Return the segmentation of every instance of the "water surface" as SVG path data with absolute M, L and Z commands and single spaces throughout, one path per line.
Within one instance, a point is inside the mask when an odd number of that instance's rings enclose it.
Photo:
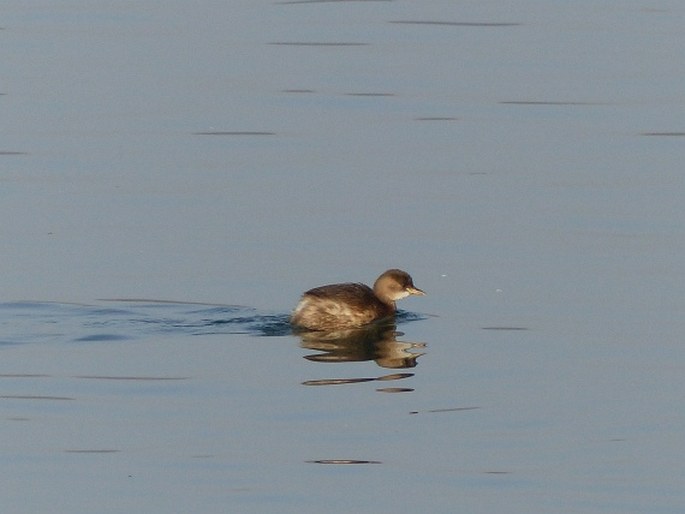
M 1 41 L 0 239 L 3 245 L 0 283 L 0 418 L 4 475 L 0 504 L 6 512 L 466 512 L 681 513 L 685 502 L 682 474 L 684 292 L 681 257 L 685 252 L 683 111 L 685 79 L 679 56 L 685 12 L 679 2 L 519 2 L 514 10 L 507 2 L 298 1 L 25 3 L 4 2 Z M 339 280 L 370 282 L 390 266 L 406 269 L 428 296 L 403 302 L 407 314 L 393 330 L 344 342 L 300 337 L 287 327 L 287 316 L 302 290 Z

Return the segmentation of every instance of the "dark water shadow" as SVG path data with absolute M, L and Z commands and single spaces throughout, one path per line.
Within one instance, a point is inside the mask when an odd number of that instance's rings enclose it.
M 431 409 L 423 411 L 410 411 L 409 413 L 410 415 L 425 414 L 446 413 L 468 411 L 480 409 L 480 407 L 476 406 L 468 406 L 466 407 L 459 407 L 445 408 Z
M 286 90 L 281 90 L 282 93 L 295 94 L 311 94 L 316 92 L 315 90 L 309 89 L 284 89 Z
M 432 117 L 420 117 L 414 118 L 414 121 L 457 121 L 460 119 L 456 117 L 440 116 L 434 116 Z
M 284 5 L 307 4 L 330 3 L 346 3 L 359 2 L 357 3 L 366 2 L 391 2 L 395 0 L 284 0 L 275 2 L 276 5 Z
M 521 23 L 511 22 L 466 22 L 450 21 L 428 20 L 396 20 L 388 22 L 392 24 L 417 25 L 438 26 L 469 27 L 513 27 L 522 25 Z
M 497 103 L 504 105 L 535 106 L 596 106 L 609 105 L 604 103 L 594 102 L 565 101 L 530 100 L 504 100 Z
M 393 97 L 397 95 L 395 93 L 381 92 L 352 92 L 344 94 L 347 96 L 358 97 Z
M 191 135 L 204 136 L 273 136 L 277 134 L 275 132 L 263 131 L 205 131 L 201 132 L 195 132 Z
M 118 449 L 68 449 L 63 451 L 66 453 L 73 454 L 105 454 L 118 453 L 122 451 Z
M 501 331 L 525 331 L 530 329 L 528 327 L 516 326 L 487 326 L 485 327 L 481 327 L 482 330 Z
M 279 42 L 269 42 L 268 45 L 281 46 L 290 46 L 313 47 L 343 47 L 364 46 L 368 46 L 370 43 L 360 42 L 321 42 L 313 41 L 309 42 L 305 41 L 294 41 L 290 42 L 284 41 Z
M 57 396 L 35 395 L 0 395 L 0 399 L 21 400 L 36 400 L 59 401 L 73 401 L 76 399 L 71 397 Z
M 372 460 L 367 460 L 345 459 L 320 459 L 318 460 L 308 460 L 304 462 L 309 463 L 317 464 L 336 465 L 348 465 L 371 464 L 382 464 L 382 461 Z

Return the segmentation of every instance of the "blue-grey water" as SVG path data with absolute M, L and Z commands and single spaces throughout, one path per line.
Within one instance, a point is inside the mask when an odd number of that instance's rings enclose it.
M 681 513 L 685 507 L 685 379 L 685 285 L 682 274 L 685 245 L 685 68 L 681 65 L 685 6 L 673 1 L 546 2 L 358 1 L 50 2 L 6 0 L 0 25 L 0 452 L 3 470 L 0 501 L 2 512 L 245 512 Z M 286 317 L 303 289 L 338 281 L 370 282 L 390 266 L 406 269 L 428 296 L 404 300 L 398 326 L 360 339 L 329 341 L 292 334 Z

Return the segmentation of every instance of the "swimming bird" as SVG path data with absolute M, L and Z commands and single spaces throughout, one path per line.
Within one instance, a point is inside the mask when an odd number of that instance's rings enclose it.
M 291 317 L 291 324 L 297 328 L 320 331 L 362 327 L 379 320 L 394 317 L 396 310 L 396 301 L 411 295 L 424 296 L 425 292 L 415 287 L 410 274 L 398 269 L 389 269 L 379 276 L 372 288 L 360 283 L 346 283 L 326 285 L 310 289 L 303 294 Z

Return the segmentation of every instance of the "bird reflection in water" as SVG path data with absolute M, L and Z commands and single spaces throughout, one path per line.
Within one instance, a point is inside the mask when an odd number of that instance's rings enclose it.
M 405 369 L 417 367 L 417 359 L 425 353 L 415 353 L 413 350 L 425 348 L 427 344 L 416 342 L 404 342 L 396 339 L 404 334 L 397 331 L 395 323 L 390 324 L 374 325 L 365 328 L 340 330 L 325 332 L 302 332 L 298 333 L 301 340 L 301 347 L 322 352 L 317 354 L 305 355 L 306 359 L 314 362 L 333 363 L 374 361 L 380 367 L 390 369 Z M 336 385 L 375 381 L 389 381 L 410 378 L 414 373 L 395 373 L 378 377 L 364 378 L 344 378 L 309 380 L 302 383 L 305 385 Z M 408 392 L 413 390 L 408 388 L 384 388 L 378 390 L 384 392 Z

